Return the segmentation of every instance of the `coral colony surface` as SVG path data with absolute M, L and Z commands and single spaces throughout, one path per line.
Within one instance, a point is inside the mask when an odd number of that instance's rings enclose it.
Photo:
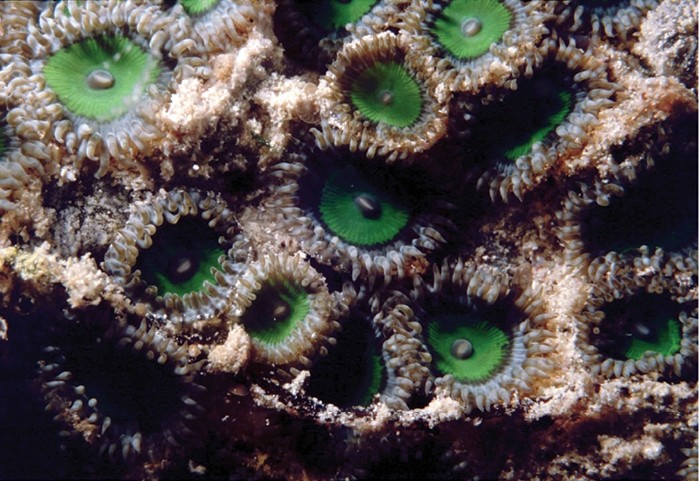
M 692 0 L 231 0 L 0 2 L 0 478 L 247 479 L 335 480 L 391 478 L 548 480 L 697 479 L 697 4 Z

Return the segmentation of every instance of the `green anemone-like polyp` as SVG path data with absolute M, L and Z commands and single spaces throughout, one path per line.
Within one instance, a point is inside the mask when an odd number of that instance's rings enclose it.
M 357 22 L 361 17 L 370 11 L 373 6 L 377 3 L 377 0 L 310 0 L 308 1 L 298 1 L 299 8 L 305 15 L 315 23 L 327 30 L 338 30 L 343 28 L 348 24 Z
M 476 58 L 488 52 L 491 44 L 497 42 L 510 27 L 512 22 L 512 14 L 509 9 L 497 0 L 453 0 L 437 16 L 431 29 L 432 33 L 447 52 L 459 60 L 467 60 Z
M 274 345 L 284 342 L 290 334 L 303 320 L 309 314 L 311 307 L 307 292 L 299 285 L 290 280 L 284 279 L 275 279 L 267 282 L 256 295 L 255 299 L 242 317 L 242 321 L 251 337 L 267 344 Z
M 355 108 L 365 117 L 374 122 L 387 124 L 394 127 L 407 127 L 415 123 L 421 115 L 423 102 L 421 90 L 417 82 L 408 71 L 399 63 L 392 61 L 386 62 L 377 62 L 361 72 L 353 82 L 350 89 L 350 99 Z
M 427 331 L 428 337 L 428 346 L 433 355 L 435 366 L 442 375 L 451 375 L 458 381 L 466 383 L 478 383 L 486 381 L 496 374 L 507 358 L 510 344 L 508 336 L 503 330 L 477 315 L 466 310 L 456 310 L 436 313 L 429 318 Z M 465 341 L 469 343 L 472 352 L 468 355 L 457 355 L 455 351 L 457 346 Z
M 371 328 L 363 322 L 356 321 L 345 325 L 342 332 L 337 338 L 337 343 L 330 351 L 327 357 L 323 358 L 312 371 L 308 387 L 308 394 L 317 397 L 325 402 L 344 408 L 355 406 L 365 406 L 371 403 L 375 395 L 379 393 L 382 385 L 385 381 L 385 369 L 381 359 L 380 346 Z
M 604 306 L 605 318 L 604 324 L 600 327 L 603 343 L 609 345 L 611 350 L 607 353 L 618 358 L 639 360 L 647 352 L 657 353 L 668 357 L 680 351 L 682 336 L 681 323 L 677 320 L 680 306 L 667 295 L 649 294 L 645 293 L 632 296 L 631 298 L 618 300 Z
M 220 0 L 179 0 L 187 14 L 195 16 L 200 15 L 207 13 L 212 10 L 218 4 Z
M 215 285 L 217 283 L 211 269 L 223 270 L 218 260 L 226 253 L 219 243 L 217 233 L 209 227 L 205 220 L 195 217 L 189 216 L 180 219 L 178 223 L 172 224 L 165 222 L 158 228 L 153 238 L 153 246 L 139 252 L 136 267 L 140 269 L 145 282 L 156 287 L 159 295 L 170 294 L 181 295 L 200 290 L 206 280 Z
M 393 240 L 407 225 L 410 215 L 405 203 L 362 177 L 352 169 L 346 168 L 333 173 L 324 184 L 318 208 L 320 212 L 321 219 L 332 233 L 350 244 L 364 246 L 384 244 Z
M 555 86 L 544 81 L 543 85 L 528 84 L 521 92 L 521 96 L 529 95 L 531 109 L 527 111 L 529 123 L 525 124 L 529 128 L 520 130 L 522 136 L 518 136 L 516 130 L 508 137 L 509 143 L 505 144 L 504 154 L 507 159 L 514 160 L 530 152 L 533 145 L 544 140 L 567 117 L 572 108 L 572 94 L 561 85 Z M 513 102 L 512 109 L 514 109 L 517 102 Z M 521 116 L 525 113 L 519 110 Z
M 98 37 L 88 38 L 59 50 L 48 59 L 43 70 L 48 85 L 55 93 L 68 110 L 75 115 L 102 122 L 109 122 L 123 115 L 139 102 L 147 86 L 157 80 L 161 69 L 157 60 L 130 39 L 119 35 L 104 35 Z
M 573 107 L 573 95 L 561 80 L 542 77 L 522 82 L 517 90 L 505 97 L 502 102 L 490 104 L 477 118 L 479 132 L 473 135 L 481 142 L 487 141 L 489 150 L 492 155 L 514 161 L 520 157 L 530 153 L 534 144 L 546 140 L 569 115 Z
M 681 346 L 681 324 L 675 319 L 668 319 L 663 321 L 657 321 L 654 327 L 656 331 L 655 335 L 651 338 L 644 338 L 632 337 L 625 352 L 625 357 L 629 359 L 639 360 L 647 352 L 658 353 L 667 356 L 673 355 L 679 351 Z

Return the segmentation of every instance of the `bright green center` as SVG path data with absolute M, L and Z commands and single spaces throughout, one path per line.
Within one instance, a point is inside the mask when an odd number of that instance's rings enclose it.
M 333 173 L 323 186 L 319 207 L 321 218 L 331 232 L 350 244 L 364 246 L 384 244 L 393 240 L 407 224 L 410 216 L 408 208 L 399 200 L 361 177 L 355 172 L 347 168 Z
M 200 290 L 205 280 L 217 284 L 212 272 L 213 268 L 221 269 L 219 258 L 225 255 L 225 251 L 219 245 L 218 236 L 202 218 L 189 216 L 180 219 L 177 224 L 163 223 L 157 230 L 153 238 L 153 243 L 150 248 L 139 252 L 136 267 L 141 269 L 144 281 L 158 288 L 158 294 L 163 295 L 167 293 L 181 295 Z
M 641 359 L 646 352 L 658 353 L 664 356 L 669 356 L 673 355 L 679 351 L 681 346 L 681 324 L 675 319 L 668 319 L 664 321 L 660 321 L 650 328 L 646 326 L 642 326 L 642 332 L 632 337 L 625 353 L 625 358 L 637 360 Z
M 459 381 L 469 383 L 478 383 L 487 381 L 498 371 L 506 360 L 510 345 L 508 337 L 504 331 L 485 320 L 481 320 L 473 314 L 466 312 L 449 312 L 436 314 L 429 320 L 428 329 L 428 346 L 433 355 L 436 367 L 443 376 L 449 374 Z
M 372 121 L 384 123 L 396 127 L 406 127 L 415 123 L 421 115 L 423 101 L 420 88 L 417 82 L 404 67 L 397 63 L 392 62 L 378 62 L 360 73 L 352 85 L 350 91 L 351 102 L 363 116 Z
M 460 60 L 466 60 L 476 58 L 488 52 L 490 45 L 497 42 L 510 27 L 512 20 L 512 13 L 497 0 L 453 0 L 440 13 L 434 22 L 431 32 L 447 52 Z
M 210 11 L 218 4 L 220 0 L 179 0 L 186 12 L 190 15 L 195 16 L 200 15 L 206 13 Z
M 147 86 L 155 82 L 160 73 L 160 66 L 157 60 L 128 38 L 120 36 L 102 36 L 86 39 L 62 49 L 51 56 L 44 67 L 44 73 L 48 85 L 55 93 L 68 110 L 76 115 L 103 122 L 109 122 L 125 114 L 141 100 Z
M 343 28 L 348 24 L 357 22 L 364 14 L 368 13 L 378 0 L 311 0 L 309 1 L 298 1 L 300 10 L 310 19 L 318 25 L 327 30 L 338 30 Z
M 246 311 L 242 319 L 248 333 L 254 338 L 271 345 L 282 343 L 310 312 L 310 303 L 307 292 L 299 284 L 286 280 L 269 281 L 257 294 L 255 299 Z

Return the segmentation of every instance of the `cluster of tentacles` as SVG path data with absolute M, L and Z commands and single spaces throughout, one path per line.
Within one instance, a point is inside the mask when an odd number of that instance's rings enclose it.
M 688 0 L 560 0 L 262 0 L 53 1 L 0 2 L 0 440 L 0 477 L 50 477 L 329 479 L 395 478 L 476 479 L 695 478 L 698 334 L 696 5 Z

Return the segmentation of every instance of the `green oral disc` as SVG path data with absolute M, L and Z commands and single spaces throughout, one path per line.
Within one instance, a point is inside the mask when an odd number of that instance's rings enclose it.
M 617 359 L 626 359 L 639 360 L 648 352 L 660 354 L 664 356 L 671 356 L 680 351 L 682 339 L 682 327 L 678 317 L 679 305 L 668 295 L 645 293 L 639 293 L 627 298 L 620 299 L 604 305 L 601 310 L 605 316 L 604 322 L 600 327 L 600 336 L 596 342 L 604 354 Z
M 357 22 L 364 15 L 370 11 L 373 6 L 377 3 L 377 0 L 310 0 L 312 1 L 299 2 L 299 7 L 306 16 L 318 25 L 327 30 L 339 30 L 343 28 L 348 24 Z
M 369 183 L 347 169 L 333 173 L 323 186 L 319 208 L 322 221 L 326 224 L 329 230 L 343 240 L 351 244 L 360 246 L 379 245 L 389 242 L 397 236 L 407 224 L 409 219 L 409 210 L 397 200 L 376 188 Z
M 491 44 L 497 42 L 510 27 L 512 20 L 512 13 L 497 0 L 454 0 L 445 7 L 434 22 L 432 33 L 447 52 L 460 60 L 467 60 L 476 58 L 488 52 Z
M 226 253 L 218 244 L 218 235 L 207 224 L 205 220 L 189 216 L 182 218 L 177 224 L 163 223 L 158 229 L 153 237 L 153 243 L 151 247 L 139 253 L 137 267 L 141 269 L 143 278 L 147 283 L 157 287 L 159 296 L 167 293 L 181 295 L 200 290 L 205 280 L 216 284 L 215 276 L 210 272 L 213 267 L 221 270 L 218 258 Z
M 189 15 L 196 16 L 204 14 L 210 11 L 218 4 L 220 0 L 179 0 L 185 10 Z
M 260 290 L 242 318 L 248 332 L 252 337 L 265 343 L 273 345 L 281 343 L 288 337 L 293 330 L 310 313 L 310 304 L 308 295 L 302 287 L 294 283 L 284 280 L 270 282 Z
M 487 381 L 494 375 L 506 360 L 509 347 L 509 340 L 507 335 L 499 328 L 486 321 L 474 318 L 472 314 L 464 313 L 439 313 L 431 319 L 428 326 L 428 342 L 435 359 L 435 365 L 442 375 L 451 374 L 456 380 L 467 383 L 478 383 Z
M 487 154 L 499 159 L 503 158 L 513 162 L 520 157 L 530 153 L 535 143 L 545 141 L 568 116 L 573 109 L 574 97 L 562 80 L 547 78 L 544 71 L 542 76 L 521 82 L 517 90 L 510 93 L 500 102 L 491 103 L 476 116 L 477 121 L 478 137 L 487 148 Z
M 160 74 L 160 68 L 157 60 L 128 38 L 120 36 L 104 36 L 88 38 L 60 50 L 49 58 L 44 68 L 47 83 L 67 109 L 75 115 L 102 122 L 109 122 L 123 115 L 139 102 L 147 86 L 155 82 Z
M 664 356 L 669 356 L 673 355 L 679 351 L 681 346 L 681 325 L 676 319 L 668 319 L 664 321 L 657 321 L 655 326 L 642 326 L 642 331 L 638 334 L 632 337 L 625 353 L 625 358 L 637 360 L 641 359 L 646 352 L 660 353 Z
M 387 124 L 396 127 L 407 127 L 415 123 L 421 115 L 423 101 L 419 85 L 406 69 L 396 62 L 378 62 L 363 71 L 353 83 L 350 92 L 351 102 L 363 116 L 374 122 Z
M 523 89 L 515 94 L 518 98 L 509 107 L 507 114 L 511 114 L 513 118 L 519 118 L 522 122 L 518 130 L 514 125 L 509 136 L 505 138 L 504 149 L 504 156 L 512 161 L 531 152 L 533 145 L 544 140 L 559 125 L 563 122 L 570 112 L 572 107 L 572 94 L 562 86 L 557 86 L 549 82 L 542 82 L 544 86 L 530 83 Z

